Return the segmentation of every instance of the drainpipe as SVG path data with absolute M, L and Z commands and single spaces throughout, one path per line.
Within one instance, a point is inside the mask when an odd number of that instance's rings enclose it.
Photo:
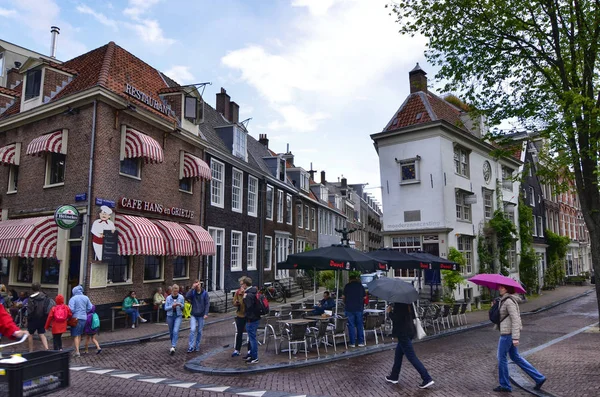
M 260 256 L 260 269 L 258 272 L 258 282 L 256 285 L 258 289 L 263 285 L 265 260 L 264 255 L 265 249 L 264 224 L 265 220 L 264 213 L 264 204 L 263 202 L 266 198 L 266 180 L 264 177 L 262 180 L 262 187 L 258 189 L 259 193 L 257 200 L 258 209 L 257 214 L 259 218 L 259 236 L 260 246 L 258 251 Z M 262 193 L 263 189 L 264 186 L 265 194 L 264 199 Z M 271 255 L 272 257 L 272 250 Z
M 89 249 L 89 234 L 90 217 L 92 201 L 93 168 L 94 155 L 95 151 L 96 119 L 97 115 L 97 100 L 94 100 L 93 105 L 93 111 L 90 152 L 89 169 L 88 177 L 87 200 L 86 213 L 84 219 L 84 225 L 89 226 L 84 228 L 83 229 L 83 255 L 84 259 L 83 270 L 83 277 L 81 274 L 79 279 L 84 281 L 80 283 L 85 288 L 87 280 L 87 273 Z

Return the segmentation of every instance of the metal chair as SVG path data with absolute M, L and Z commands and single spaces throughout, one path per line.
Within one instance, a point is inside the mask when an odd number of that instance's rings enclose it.
M 337 338 L 344 338 L 345 348 L 348 349 L 346 331 L 348 321 L 347 317 L 338 316 L 337 318 L 332 318 L 333 324 L 330 324 L 327 332 L 332 338 L 334 349 L 337 352 L 337 346 L 336 342 Z
M 444 328 L 445 329 L 446 329 L 446 325 L 444 324 L 447 324 L 447 327 L 450 328 L 450 322 L 449 317 L 451 313 L 451 309 L 450 305 L 443 305 L 443 309 L 441 314 L 440 319 Z M 445 319 L 445 323 L 444 321 Z
M 282 334 L 283 339 L 287 339 L 288 347 L 289 359 L 291 360 L 292 345 L 296 346 L 300 344 L 304 345 L 305 358 L 307 359 L 307 352 L 308 348 L 307 337 L 307 329 L 306 325 L 302 324 L 286 324 L 285 329 L 285 333 Z
M 442 307 L 433 304 L 429 306 L 427 314 L 425 316 L 425 320 L 426 327 L 430 326 L 433 328 L 433 332 L 436 333 L 436 324 L 438 328 L 438 332 L 442 331 L 439 324 Z
M 301 309 L 303 305 L 303 303 L 291 303 L 291 308 L 292 310 L 297 309 Z
M 233 345 L 235 346 L 235 344 L 239 330 L 238 330 L 236 321 L 233 322 L 233 323 L 235 330 L 234 341 Z M 249 342 L 246 330 L 244 329 L 240 331 L 242 332 L 242 340 L 244 337 L 244 333 L 246 336 L 246 340 L 248 344 Z
M 459 304 L 454 304 L 452 311 L 450 315 L 451 323 L 452 321 L 452 326 L 454 326 L 454 319 L 456 318 L 458 326 L 459 325 L 461 325 L 459 314 L 460 314 L 461 305 Z
M 468 304 L 469 303 L 466 302 L 462 303 L 458 317 L 459 321 L 462 318 L 464 321 L 464 325 L 468 324 L 467 323 L 466 311 Z
M 365 320 L 363 329 L 364 339 L 366 344 L 366 332 L 374 332 L 375 338 L 376 340 L 376 344 L 378 344 L 378 338 L 377 331 L 379 330 L 383 339 L 383 332 L 381 328 L 381 322 L 378 314 L 373 315 L 369 315 L 365 316 Z
M 263 344 L 265 344 L 265 351 L 267 351 L 270 340 L 273 339 L 275 347 L 275 353 L 278 354 L 278 345 L 281 343 L 282 335 L 283 334 L 285 325 L 279 322 L 283 317 L 268 317 L 266 322 L 265 329 L 265 333 L 263 341 Z M 286 319 L 285 316 L 283 319 Z
M 323 320 L 318 322 L 318 327 L 311 327 L 310 330 L 312 333 L 311 337 L 314 338 L 315 344 L 317 348 L 318 357 L 320 358 L 320 353 L 319 346 L 322 342 L 324 344 L 326 353 L 327 353 L 327 338 L 328 322 Z

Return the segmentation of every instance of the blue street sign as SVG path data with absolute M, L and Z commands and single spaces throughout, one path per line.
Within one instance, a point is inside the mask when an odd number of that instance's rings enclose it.
M 83 194 L 78 194 L 75 196 L 75 200 L 76 202 L 85 201 L 87 200 L 87 193 L 81 193 Z
M 100 198 L 96 198 L 95 200 L 95 204 L 100 206 L 103 205 L 102 202 L 103 200 Z
M 115 208 L 116 204 L 115 201 L 111 200 L 108 200 L 100 198 L 96 198 L 95 200 L 95 204 L 99 206 L 106 206 L 110 208 Z

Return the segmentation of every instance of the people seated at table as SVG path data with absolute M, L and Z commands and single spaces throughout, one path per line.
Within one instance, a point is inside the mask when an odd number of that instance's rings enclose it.
M 316 315 L 320 315 L 324 313 L 326 309 L 327 310 L 331 310 L 335 307 L 335 303 L 334 299 L 330 297 L 330 295 L 329 291 L 325 291 L 323 294 L 323 298 L 319 303 L 319 304 L 314 306 L 313 309 L 312 314 Z
M 128 295 L 124 300 L 122 306 L 123 311 L 129 315 L 132 321 L 132 327 L 130 328 L 135 328 L 135 324 L 139 316 L 139 320 L 144 323 L 147 321 L 139 315 L 139 311 L 138 307 L 140 304 L 136 296 L 136 291 L 130 291 Z
M 14 321 L 16 322 L 20 312 L 22 313 L 22 318 L 26 318 L 26 313 L 28 302 L 28 293 L 22 290 L 19 294 L 18 299 L 12 301 L 10 309 L 10 313 L 12 316 Z

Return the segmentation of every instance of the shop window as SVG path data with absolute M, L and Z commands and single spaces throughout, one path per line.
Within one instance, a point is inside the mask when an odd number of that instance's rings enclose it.
M 162 268 L 161 264 L 162 264 L 160 256 L 145 256 L 144 271 L 144 281 L 154 280 L 158 280 L 162 279 Z
M 173 278 L 176 279 L 188 278 L 188 262 L 187 258 L 182 256 L 179 256 L 174 259 L 173 264 Z
M 1 257 L 0 258 L 0 276 L 2 276 L 6 278 L 9 274 L 10 260 L 9 258 Z
M 124 158 L 120 163 L 120 173 L 124 175 L 131 176 L 137 178 L 141 178 L 141 158 Z
M 43 258 L 42 263 L 41 284 L 58 284 L 59 277 L 60 263 L 56 258 Z
M 46 185 L 53 185 L 57 184 L 64 183 L 65 179 L 65 171 L 66 155 L 59 153 L 48 153 L 46 159 L 47 157 L 46 168 Z
M 17 271 L 17 282 L 22 283 L 33 283 L 34 258 L 18 258 Z
M 11 165 L 9 171 L 9 179 L 7 192 L 11 193 L 17 191 L 18 186 L 19 170 L 19 166 L 15 165 Z
M 182 178 L 181 180 L 180 178 L 179 189 L 179 190 L 190 193 L 192 193 L 192 187 L 193 185 L 192 178 Z
M 122 283 L 127 282 L 130 278 L 130 256 L 118 256 L 114 262 L 108 264 L 107 281 L 109 283 Z

